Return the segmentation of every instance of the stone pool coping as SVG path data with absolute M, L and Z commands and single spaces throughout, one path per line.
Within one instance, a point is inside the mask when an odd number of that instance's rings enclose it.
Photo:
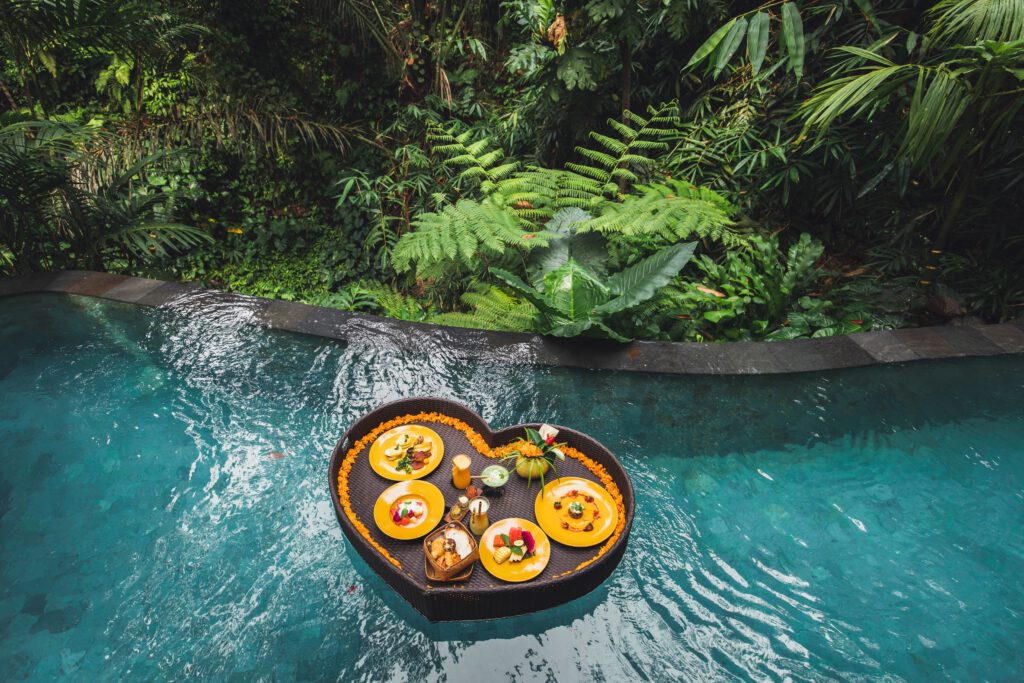
M 912 328 L 791 341 L 710 343 L 641 341 L 624 345 L 595 339 L 560 339 L 524 333 L 498 332 L 416 323 L 290 302 L 204 289 L 193 283 L 170 282 L 91 271 L 61 271 L 0 278 L 0 296 L 44 292 L 69 293 L 162 308 L 172 308 L 179 304 L 219 306 L 232 301 L 242 303 L 255 314 L 248 319 L 259 326 L 346 341 L 362 340 L 371 343 L 375 337 L 386 336 L 389 342 L 407 350 L 442 348 L 468 358 L 489 356 L 506 363 L 681 374 L 707 374 L 726 375 L 791 373 L 948 358 L 1024 354 L 1024 320 L 994 325 Z

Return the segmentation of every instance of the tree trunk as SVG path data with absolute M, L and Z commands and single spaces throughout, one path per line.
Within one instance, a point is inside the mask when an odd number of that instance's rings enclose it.
M 141 120 L 143 109 L 144 86 L 145 78 L 141 56 L 141 50 L 137 50 L 134 57 L 137 82 L 136 85 L 136 94 L 135 111 L 137 119 Z
M 625 114 L 631 107 L 632 81 L 632 55 L 631 48 L 627 40 L 623 39 L 619 42 L 620 57 L 622 64 L 622 68 L 620 81 L 621 85 L 621 111 L 623 115 L 623 122 L 626 123 Z
M 16 100 L 14 99 L 12 94 L 3 81 L 0 81 L 0 87 L 10 106 L 11 110 L 17 110 L 18 106 Z
M 420 102 L 429 94 L 433 81 L 433 75 L 434 67 L 429 45 L 425 47 L 420 47 L 420 43 L 416 38 L 416 30 L 421 31 L 428 36 L 431 32 L 428 15 L 432 10 L 427 0 L 411 0 L 409 6 L 413 27 L 413 36 L 409 43 L 410 47 L 409 53 L 404 56 L 406 60 L 405 67 L 406 76 L 404 82 L 405 101 Z

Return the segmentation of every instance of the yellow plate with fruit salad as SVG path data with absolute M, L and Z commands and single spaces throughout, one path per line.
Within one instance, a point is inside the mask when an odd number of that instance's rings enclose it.
M 524 582 L 534 578 L 544 571 L 550 559 L 551 547 L 550 542 L 542 530 L 534 523 L 522 518 L 507 518 L 494 523 L 483 534 L 479 543 L 480 560 L 486 570 L 496 578 L 509 582 Z M 499 552 L 506 557 L 499 562 L 495 554 Z M 523 556 L 522 560 L 514 561 L 512 555 Z M 522 553 L 512 553 L 517 548 L 521 549 Z M 529 548 L 531 538 L 533 548 Z M 516 544 L 517 539 L 522 545 Z
M 576 547 L 589 547 L 605 541 L 613 532 L 618 522 L 618 511 L 608 491 L 594 482 L 577 477 L 562 477 L 546 484 L 535 501 L 535 516 L 542 529 L 554 540 L 565 545 Z
M 369 451 L 369 463 L 375 472 L 386 479 L 397 481 L 405 481 L 419 479 L 434 471 L 440 463 L 444 454 L 444 445 L 440 436 L 434 431 L 424 426 L 412 424 L 397 427 L 387 431 L 375 440 Z
M 439 489 L 429 482 L 417 481 L 407 481 L 392 485 L 379 495 L 374 507 L 374 518 L 377 525 L 384 534 L 399 540 L 411 540 L 424 536 L 436 527 L 445 513 L 445 505 L 443 496 Z

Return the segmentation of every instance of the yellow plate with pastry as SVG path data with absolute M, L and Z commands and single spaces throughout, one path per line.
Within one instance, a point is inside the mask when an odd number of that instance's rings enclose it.
M 370 448 L 369 461 L 372 468 L 375 472 L 386 479 L 397 481 L 408 481 L 422 478 L 438 467 L 444 455 L 444 445 L 440 436 L 432 429 L 419 425 L 412 424 L 397 427 L 387 431 L 376 439 Z
M 618 522 L 618 511 L 611 496 L 605 488 L 591 481 L 577 477 L 562 477 L 546 484 L 535 500 L 535 514 L 537 521 L 550 538 L 565 545 L 576 547 L 589 547 L 605 541 L 613 532 Z
M 379 495 L 374 507 L 374 518 L 378 528 L 385 534 L 398 540 L 410 540 L 424 536 L 437 526 L 446 511 L 443 496 L 439 489 L 429 482 L 417 481 L 407 481 L 392 485 Z
M 551 547 L 550 542 L 542 530 L 534 523 L 522 518 L 507 518 L 494 523 L 483 534 L 479 543 L 480 560 L 485 569 L 496 578 L 510 582 L 523 582 L 534 578 L 544 571 L 550 559 Z

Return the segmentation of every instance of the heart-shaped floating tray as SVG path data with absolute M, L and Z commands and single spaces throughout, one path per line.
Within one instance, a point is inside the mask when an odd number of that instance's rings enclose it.
M 473 572 L 469 581 L 451 584 L 430 582 L 423 573 L 423 550 L 420 541 L 396 541 L 379 532 L 373 520 L 373 506 L 380 492 L 391 484 L 372 471 L 366 457 L 376 431 L 381 431 L 387 422 L 408 420 L 407 416 L 420 415 L 411 424 L 422 424 L 436 431 L 445 442 L 444 463 L 423 479 L 439 487 L 449 505 L 462 493 L 452 486 L 450 457 L 463 452 L 472 458 L 471 472 L 478 473 L 485 465 L 499 462 L 478 451 L 465 431 L 447 421 L 438 421 L 438 415 L 457 420 L 482 439 L 476 443 L 486 449 L 502 446 L 523 435 L 525 426 L 539 428 L 539 424 L 516 425 L 494 432 L 477 413 L 459 403 L 439 398 L 408 398 L 383 405 L 352 423 L 335 448 L 329 465 L 328 480 L 335 511 L 345 536 L 371 568 L 430 621 L 451 621 L 505 617 L 547 609 L 584 595 L 600 585 L 618 565 L 625 550 L 634 514 L 634 494 L 628 475 L 610 451 L 594 439 L 573 429 L 559 426 L 558 439 L 599 466 L 610 476 L 621 498 L 620 524 L 609 540 L 590 548 L 573 548 L 552 542 L 552 557 L 545 571 L 534 580 L 517 584 L 506 583 L 481 570 Z M 528 488 L 525 481 L 513 474 L 502 496 L 491 499 L 490 521 L 511 517 L 534 519 L 534 503 L 540 486 L 538 481 Z M 579 476 L 601 483 L 597 474 L 577 458 L 571 457 L 557 463 L 558 476 Z

